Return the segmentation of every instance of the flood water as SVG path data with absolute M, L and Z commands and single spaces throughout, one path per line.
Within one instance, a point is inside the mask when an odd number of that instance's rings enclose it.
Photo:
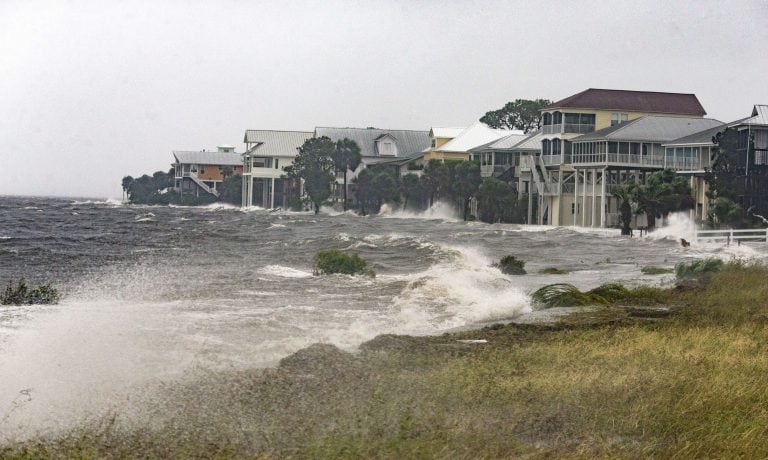
M 78 419 L 130 407 L 155 388 L 205 371 L 275 366 L 279 359 L 315 342 L 331 343 L 352 352 L 361 343 L 383 333 L 424 335 L 527 318 L 531 311 L 529 294 L 542 285 L 565 281 L 587 289 L 612 280 L 632 284 L 669 282 L 669 276 L 643 276 L 639 269 L 649 265 L 670 267 L 681 260 L 707 256 L 761 258 L 768 254 L 765 244 L 681 247 L 677 240 L 691 225 L 681 218 L 654 237 L 644 239 L 620 237 L 617 230 L 561 228 L 460 222 L 444 204 L 423 214 L 392 212 L 370 218 L 324 211 L 320 214 L 249 212 L 217 205 L 203 208 L 126 206 L 116 201 L 0 197 L 0 283 L 25 277 L 29 284 L 52 283 L 64 293 L 57 306 L 0 307 L 0 440 L 61 427 Z M 312 276 L 312 258 L 316 251 L 331 248 L 354 251 L 369 262 L 377 277 Z M 526 261 L 527 276 L 506 276 L 490 265 L 508 253 Z M 571 271 L 566 275 L 540 275 L 536 272 L 551 266 Z

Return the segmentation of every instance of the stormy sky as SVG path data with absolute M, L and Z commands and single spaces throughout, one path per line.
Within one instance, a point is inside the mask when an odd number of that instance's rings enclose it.
M 211 149 L 224 142 L 243 150 L 242 137 L 246 129 L 312 130 L 316 125 L 416 129 L 468 125 L 486 112 L 516 98 L 562 98 L 591 87 L 695 93 L 711 117 L 728 121 L 748 115 L 754 103 L 768 103 L 768 2 L 672 1 L 603 2 L 423 1 L 132 1 L 0 0 L 0 195 L 52 195 L 78 197 L 120 197 L 120 178 L 169 169 L 173 150 Z

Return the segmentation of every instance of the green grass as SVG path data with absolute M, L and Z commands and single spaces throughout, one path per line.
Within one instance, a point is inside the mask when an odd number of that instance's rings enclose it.
M 501 325 L 432 337 L 381 336 L 361 346 L 359 353 L 347 354 L 329 345 L 316 345 L 285 359 L 277 369 L 209 372 L 186 384 L 171 385 L 145 408 L 145 418 L 134 422 L 111 418 L 67 432 L 0 447 L 0 457 L 15 458 L 412 458 L 767 458 L 768 450 L 768 362 L 768 267 L 751 264 L 725 264 L 697 289 L 620 288 L 608 285 L 593 291 L 623 299 L 566 318 L 554 325 Z M 638 314 L 645 310 L 622 307 L 617 304 L 671 307 L 663 318 Z M 487 343 L 466 344 L 459 339 L 485 339 Z

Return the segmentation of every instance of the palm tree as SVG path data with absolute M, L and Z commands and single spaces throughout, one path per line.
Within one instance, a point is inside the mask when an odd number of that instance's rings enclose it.
M 620 220 L 622 227 L 621 235 L 631 235 L 632 231 L 631 229 L 632 209 L 631 203 L 633 195 L 632 194 L 632 186 L 621 186 L 613 189 L 612 195 L 621 201 L 619 206 L 620 216 Z
M 124 200 L 126 198 L 130 200 L 131 190 L 134 180 L 135 179 L 131 176 L 125 176 L 122 180 L 122 188 L 124 196 Z
M 344 183 L 343 206 L 343 210 L 346 211 L 348 201 L 347 196 L 348 192 L 347 179 L 347 170 L 355 171 L 359 166 L 362 160 L 360 149 L 356 142 L 345 137 L 344 139 L 337 141 L 333 155 L 333 162 L 336 170 L 344 172 Z

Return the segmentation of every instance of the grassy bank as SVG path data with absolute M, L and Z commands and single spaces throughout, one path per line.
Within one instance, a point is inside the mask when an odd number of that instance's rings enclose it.
M 704 285 L 688 284 L 682 289 L 634 291 L 633 305 L 670 306 L 670 310 L 605 306 L 569 317 L 556 325 L 509 325 L 434 337 L 381 336 L 363 345 L 360 353 L 351 356 L 328 345 L 316 345 L 283 360 L 279 368 L 203 376 L 193 384 L 167 388 L 139 424 L 111 417 L 51 439 L 42 438 L 0 448 L 1 456 L 13 458 L 62 457 L 129 457 L 462 458 L 527 456 L 533 458 L 768 457 L 768 288 L 766 267 L 729 264 Z M 463 339 L 483 339 L 488 343 L 462 343 Z

